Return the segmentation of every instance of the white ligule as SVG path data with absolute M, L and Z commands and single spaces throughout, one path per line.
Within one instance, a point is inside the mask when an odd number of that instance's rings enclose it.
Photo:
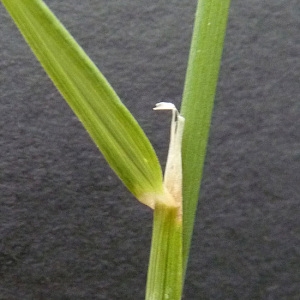
M 170 141 L 168 154 L 165 172 L 164 177 L 164 185 L 167 190 L 172 196 L 178 206 L 182 207 L 182 161 L 181 150 L 182 138 L 184 127 L 184 119 L 179 113 L 174 104 L 167 102 L 161 102 L 156 104 L 155 110 L 172 110 L 172 117 L 170 135 Z

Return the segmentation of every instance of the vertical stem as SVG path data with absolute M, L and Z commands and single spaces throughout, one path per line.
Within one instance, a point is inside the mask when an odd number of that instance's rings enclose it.
M 154 212 L 154 219 L 151 248 L 150 259 L 148 270 L 147 286 L 146 293 L 146 300 L 161 300 L 165 299 L 174 300 L 180 300 L 182 291 L 182 222 L 180 217 L 178 217 L 178 207 L 170 206 L 161 203 L 157 203 Z
M 185 128 L 183 136 L 182 151 L 183 173 L 183 262 L 184 270 L 186 269 L 194 223 L 195 213 L 196 211 L 205 156 L 215 93 L 219 70 L 228 15 L 230 0 L 198 0 L 198 4 L 196 14 L 188 65 L 182 103 L 181 112 L 182 116 L 185 117 Z

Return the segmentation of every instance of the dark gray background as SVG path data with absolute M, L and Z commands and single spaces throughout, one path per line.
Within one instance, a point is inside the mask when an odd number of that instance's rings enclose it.
M 2 6 L 0 6 L 0 154 L 0 299 L 143 299 L 150 243 L 152 220 L 151 211 L 139 203 L 131 196 L 112 172 L 88 136 L 36 61 Z M 185 291 L 185 299 L 300 299 L 300 203 L 299 199 L 300 163 L 299 40 L 299 0 L 247 1 L 233 1 L 232 3 L 208 151 Z M 186 0 L 157 1 L 117 0 L 47 0 L 50 6 L 100 68 L 145 130 L 164 165 L 168 142 L 168 116 L 155 113 L 151 109 L 158 101 L 172 101 L 179 105 L 182 91 L 196 1 Z

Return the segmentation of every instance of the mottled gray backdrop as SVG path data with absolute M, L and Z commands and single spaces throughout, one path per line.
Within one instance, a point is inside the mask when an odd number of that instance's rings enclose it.
M 0 7 L 0 272 L 0 300 L 59 299 L 143 299 L 151 235 L 152 213 L 131 196 L 112 172 L 82 127 L 36 61 L 1 4 Z M 300 299 L 300 160 L 299 41 L 300 17 L 298 0 L 248 1 L 233 0 L 231 10 L 219 82 L 192 249 L 185 290 L 185 299 Z M 152 108 L 158 101 L 172 101 L 179 105 L 181 98 L 196 1 L 186 0 L 157 1 L 119 0 L 46 0 L 49 5 L 100 68 L 145 130 L 164 165 L 168 145 L 169 119 L 167 115 L 152 112 Z

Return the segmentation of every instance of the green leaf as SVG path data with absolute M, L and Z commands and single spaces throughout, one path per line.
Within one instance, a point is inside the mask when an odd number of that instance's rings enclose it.
M 82 123 L 112 168 L 132 193 L 142 202 L 153 207 L 152 194 L 162 193 L 162 172 L 156 155 L 149 141 L 136 121 L 120 100 L 115 92 L 94 64 L 45 4 L 42 0 L 1 0 L 34 53 L 56 86 Z
M 193 229 L 204 162 L 208 138 L 212 112 L 216 88 L 221 59 L 224 38 L 226 29 L 230 0 L 198 0 L 196 15 L 184 90 L 181 113 L 185 119 L 185 127 L 183 137 L 182 149 L 183 171 L 183 260 L 184 270 L 186 268 Z

